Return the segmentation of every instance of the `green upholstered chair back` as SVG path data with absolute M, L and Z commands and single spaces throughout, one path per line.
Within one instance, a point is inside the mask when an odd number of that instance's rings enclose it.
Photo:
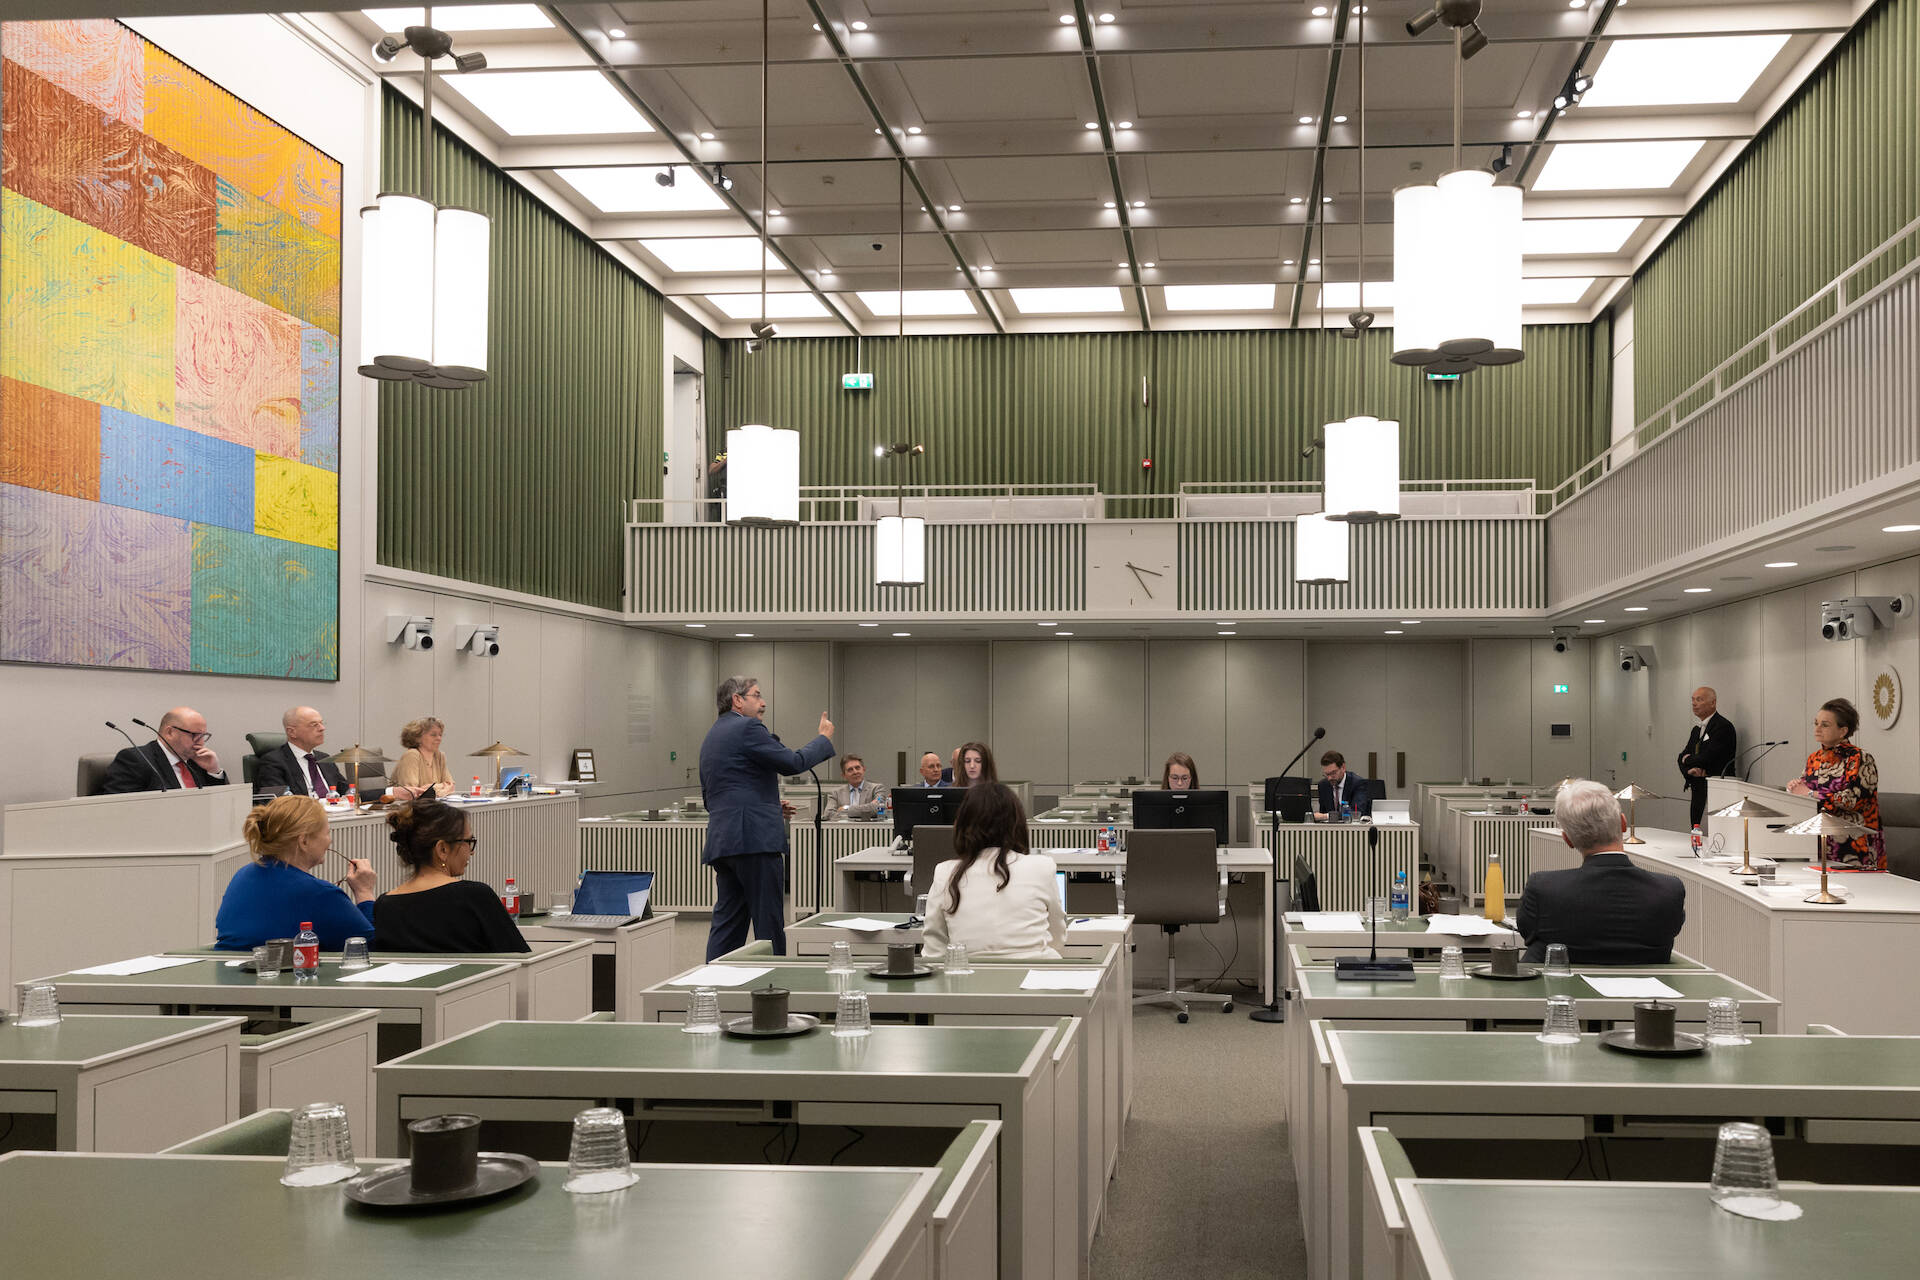
M 291 1110 L 267 1108 L 167 1149 L 165 1153 L 182 1154 L 282 1156 L 287 1154 L 291 1133 Z

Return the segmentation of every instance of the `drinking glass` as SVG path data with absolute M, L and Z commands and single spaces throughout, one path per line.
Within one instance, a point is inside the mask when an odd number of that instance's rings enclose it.
M 1745 1214 L 1765 1213 L 1779 1204 L 1778 1185 L 1770 1135 L 1764 1127 L 1747 1122 L 1731 1122 L 1721 1125 L 1718 1134 L 1710 1188 L 1711 1199 L 1729 1211 Z
M 1375 895 L 1366 897 L 1365 908 L 1363 915 L 1363 923 L 1382 922 L 1388 920 L 1388 897 L 1383 895 Z
M 682 1026 L 683 1032 L 695 1034 L 717 1034 L 720 1030 L 720 1012 L 717 990 L 711 987 L 698 987 L 693 990 L 686 1018 Z
M 1739 1002 L 1733 997 L 1716 997 L 1708 1001 L 1706 1039 L 1709 1044 L 1728 1046 L 1746 1045 L 1752 1042 L 1744 1033 Z
M 260 978 L 277 978 L 281 972 L 281 956 L 278 947 L 268 945 L 255 948 L 253 955 L 256 976 Z
M 341 966 L 342 970 L 362 970 L 370 967 L 369 941 L 363 937 L 351 937 L 346 939 L 342 949 Z
M 864 991 L 851 990 L 840 992 L 836 1002 L 835 1025 L 831 1034 L 837 1037 L 863 1037 L 870 1034 L 871 1020 L 868 997 Z
M 947 949 L 945 972 L 950 975 L 965 975 L 974 973 L 965 945 L 961 944 L 950 944 Z
M 624 1114 L 615 1108 L 592 1108 L 578 1113 L 574 1118 L 565 1190 L 577 1194 L 594 1194 L 616 1191 L 632 1185 L 639 1177 L 631 1170 Z
M 1456 945 L 1442 948 L 1439 972 L 1439 979 L 1463 979 L 1467 977 L 1462 949 Z
M 921 894 L 916 897 L 915 902 L 914 914 L 917 919 L 924 921 L 927 915 L 928 903 L 928 894 Z
M 57 990 L 53 984 L 39 983 L 27 987 L 24 994 L 21 1012 L 16 1024 L 23 1027 L 56 1025 L 62 1018 L 57 998 Z
M 1553 943 L 1547 947 L 1545 957 L 1545 975 L 1551 977 L 1569 977 L 1573 974 L 1568 947 L 1560 943 Z
M 553 894 L 549 909 L 549 917 L 568 917 L 571 913 L 571 906 L 572 894 L 568 892 L 558 892 Z
M 842 940 L 831 943 L 828 972 L 837 973 L 851 972 L 853 967 L 851 944 L 847 941 Z
M 314 1102 L 298 1107 L 293 1114 L 288 1154 L 280 1182 L 288 1187 L 308 1187 L 326 1185 L 359 1175 L 354 1159 L 347 1113 L 343 1104 L 334 1102 Z
M 1542 1031 L 1535 1036 L 1539 1042 L 1547 1044 L 1576 1044 L 1581 1039 L 1574 998 L 1567 995 L 1554 995 L 1547 998 L 1547 1006 Z

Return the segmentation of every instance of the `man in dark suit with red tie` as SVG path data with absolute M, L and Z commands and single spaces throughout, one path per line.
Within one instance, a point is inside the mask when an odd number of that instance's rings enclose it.
M 1690 733 L 1687 743 L 1677 757 L 1677 763 L 1690 794 L 1690 826 L 1702 823 L 1708 797 L 1708 778 L 1726 775 L 1731 770 L 1737 755 L 1737 732 L 1729 720 L 1717 712 L 1717 694 L 1713 688 L 1704 686 L 1694 690 L 1691 696 L 1692 709 L 1697 722 Z
M 142 747 L 128 746 L 117 753 L 105 776 L 102 793 L 111 794 L 226 785 L 229 781 L 210 745 L 212 737 L 204 717 L 190 707 L 177 707 L 165 713 L 159 723 L 157 741 Z

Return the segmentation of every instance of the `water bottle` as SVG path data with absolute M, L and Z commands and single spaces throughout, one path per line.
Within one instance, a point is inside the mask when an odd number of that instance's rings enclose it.
M 1350 802 L 1342 800 L 1340 804 L 1339 813 L 1339 820 L 1342 822 L 1349 822 L 1352 818 L 1352 808 Z
M 479 776 L 475 775 L 472 779 L 471 790 L 470 794 L 475 797 L 480 797 L 483 793 L 483 789 L 481 780 Z
M 507 876 L 501 897 L 501 901 L 509 916 L 518 916 L 520 909 L 520 897 L 514 876 Z
M 1703 838 L 1700 826 L 1696 823 L 1692 826 L 1690 836 L 1690 843 L 1692 855 L 1697 858 L 1701 857 L 1703 845 Z
M 1109 829 L 1103 825 L 1097 830 L 1095 852 L 1100 853 L 1106 853 L 1110 851 Z
M 1398 870 L 1394 872 L 1390 901 L 1391 918 L 1395 921 L 1404 921 L 1409 918 L 1410 910 L 1408 871 Z
M 347 795 L 348 802 L 357 810 L 359 806 L 359 795 L 357 789 L 357 784 L 349 781 Z
M 1528 798 L 1523 796 L 1520 801 L 1519 808 L 1520 815 L 1525 816 L 1530 814 L 1530 804 Z
M 295 938 L 293 967 L 296 980 L 307 981 L 317 981 L 319 958 L 319 941 L 311 922 L 302 922 Z
M 889 815 L 887 795 L 883 792 L 878 799 L 876 813 L 876 821 L 886 821 Z

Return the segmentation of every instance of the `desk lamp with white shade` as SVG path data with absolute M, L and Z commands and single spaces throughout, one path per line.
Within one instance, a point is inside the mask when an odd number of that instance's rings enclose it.
M 1845 899 L 1831 893 L 1829 887 L 1828 839 L 1849 839 L 1872 833 L 1872 829 L 1858 823 L 1821 811 L 1809 819 L 1786 829 L 1786 834 L 1820 836 L 1820 887 L 1818 893 L 1803 900 L 1808 903 L 1828 905 L 1845 903 Z
M 1637 800 L 1642 798 L 1655 799 L 1659 796 L 1631 781 L 1627 786 L 1615 793 L 1615 799 L 1627 801 L 1629 807 L 1629 830 L 1623 841 L 1624 845 L 1642 845 L 1646 842 L 1637 836 Z
M 1743 796 L 1740 800 L 1712 813 L 1715 818 L 1738 818 L 1742 820 L 1743 843 L 1741 864 L 1730 872 L 1735 875 L 1749 875 L 1758 874 L 1752 863 L 1750 849 L 1750 821 L 1757 818 L 1763 820 L 1780 818 L 1786 816 L 1749 796 Z

